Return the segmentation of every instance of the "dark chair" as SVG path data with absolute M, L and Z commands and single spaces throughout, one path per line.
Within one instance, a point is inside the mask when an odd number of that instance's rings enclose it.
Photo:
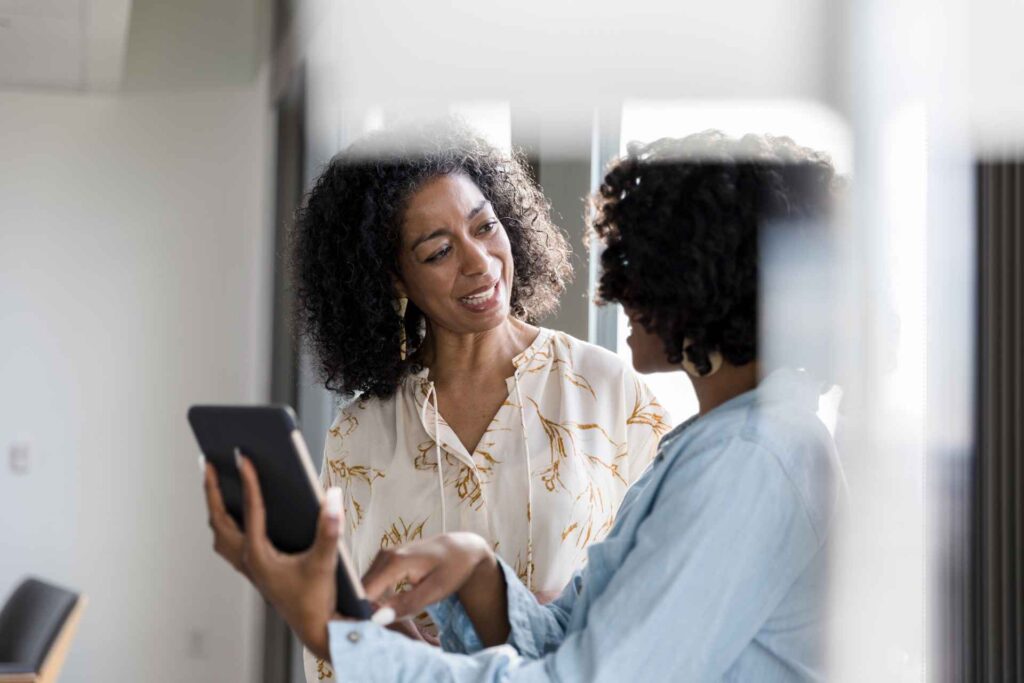
M 86 602 L 83 595 L 31 578 L 23 581 L 10 596 L 0 613 L 0 683 L 52 683 L 57 680 Z

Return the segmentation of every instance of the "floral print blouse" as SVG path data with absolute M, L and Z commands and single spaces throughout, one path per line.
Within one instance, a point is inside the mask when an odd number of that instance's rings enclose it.
M 408 376 L 392 398 L 361 400 L 342 408 L 328 434 L 321 477 L 322 485 L 342 488 L 346 525 L 343 537 L 358 573 L 364 573 L 379 550 L 446 531 L 472 531 L 487 540 L 532 592 L 559 592 L 586 560 L 586 546 L 603 538 L 614 524 L 618 507 L 629 485 L 646 469 L 670 423 L 666 413 L 637 374 L 615 354 L 557 331 L 542 328 L 533 343 L 513 360 L 515 374 L 506 380 L 509 392 L 474 451 L 470 454 L 436 409 L 436 397 L 426 369 Z M 305 653 L 306 680 L 333 679 L 330 665 Z

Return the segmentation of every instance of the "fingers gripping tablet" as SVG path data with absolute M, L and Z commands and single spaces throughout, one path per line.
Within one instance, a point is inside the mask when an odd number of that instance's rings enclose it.
M 245 455 L 256 468 L 266 510 L 266 533 L 277 550 L 288 553 L 302 552 L 311 547 L 315 538 L 319 511 L 324 496 L 291 407 L 278 405 L 260 406 L 223 406 L 207 405 L 190 407 L 188 418 L 203 455 L 216 471 L 220 493 L 227 511 L 240 528 L 244 529 L 244 521 L 241 483 L 235 461 L 236 450 Z M 337 574 L 337 611 L 344 616 L 368 620 L 372 610 L 346 550 L 339 544 Z M 330 503 L 341 508 L 339 499 Z

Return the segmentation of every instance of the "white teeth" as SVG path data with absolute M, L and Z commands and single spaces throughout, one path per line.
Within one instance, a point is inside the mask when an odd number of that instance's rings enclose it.
M 494 290 L 493 288 L 483 293 L 477 295 L 462 297 L 461 300 L 470 304 L 477 304 L 487 302 L 494 294 Z

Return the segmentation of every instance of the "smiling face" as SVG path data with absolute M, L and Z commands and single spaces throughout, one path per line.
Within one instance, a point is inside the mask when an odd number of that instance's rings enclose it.
M 487 198 L 469 178 L 460 173 L 433 178 L 421 185 L 408 201 L 401 226 L 401 241 L 399 259 L 400 276 L 396 284 L 397 289 L 422 311 L 432 324 L 456 333 L 476 333 L 492 329 L 508 319 L 514 267 L 509 239 Z

